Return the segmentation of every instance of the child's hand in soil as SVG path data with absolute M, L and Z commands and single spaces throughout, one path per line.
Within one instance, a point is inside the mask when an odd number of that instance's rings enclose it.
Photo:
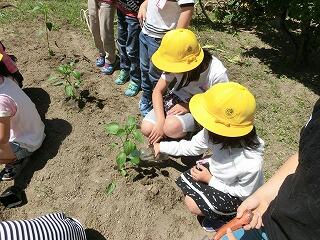
M 181 115 L 185 114 L 189 112 L 188 104 L 186 104 L 180 103 L 182 104 L 177 104 L 170 109 L 167 113 L 167 115 Z
M 191 168 L 191 175 L 194 180 L 206 183 L 207 185 L 212 177 L 212 175 L 207 168 L 200 164 L 199 164 Z
M 154 143 L 153 145 L 154 149 L 154 153 L 155 157 L 160 153 L 160 143 Z

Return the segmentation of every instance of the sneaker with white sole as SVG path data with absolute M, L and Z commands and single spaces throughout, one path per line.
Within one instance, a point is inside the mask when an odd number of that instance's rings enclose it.
M 20 173 L 27 163 L 29 158 L 25 158 L 18 160 L 10 164 L 6 164 L 4 169 L 0 172 L 0 181 L 10 181 L 16 179 L 17 175 L 18 177 Z

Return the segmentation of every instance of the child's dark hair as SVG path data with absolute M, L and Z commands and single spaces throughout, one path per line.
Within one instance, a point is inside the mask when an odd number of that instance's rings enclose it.
M 209 131 L 208 130 L 209 135 L 209 139 L 212 143 L 217 144 L 222 144 L 221 150 L 229 147 L 232 148 L 240 148 L 242 147 L 248 149 L 257 149 L 260 145 L 260 143 L 257 136 L 255 127 L 253 127 L 253 129 L 246 135 L 239 137 L 227 137 L 216 134 Z
M 200 74 L 205 71 L 208 67 L 212 58 L 212 57 L 211 53 L 207 50 L 203 49 L 204 55 L 204 57 L 201 63 L 195 68 L 183 74 L 183 77 L 177 89 L 178 90 L 182 88 L 183 87 L 187 86 L 190 82 L 194 81 L 198 81 L 200 77 Z

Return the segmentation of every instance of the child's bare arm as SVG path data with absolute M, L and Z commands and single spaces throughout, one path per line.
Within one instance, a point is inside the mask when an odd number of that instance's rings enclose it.
M 146 19 L 146 13 L 148 4 L 148 0 L 145 0 L 140 6 L 139 11 L 137 17 L 139 21 L 141 28 L 143 25 L 143 23 Z
M 177 28 L 188 28 L 190 24 L 191 19 L 193 14 L 194 8 L 194 6 L 182 6 L 180 16 L 177 24 Z
M 160 78 L 155 87 L 153 91 L 152 96 L 153 107 L 156 117 L 157 120 L 155 125 L 149 137 L 149 143 L 153 144 L 154 143 L 159 141 L 163 136 L 164 135 L 163 130 L 163 126 L 165 121 L 165 117 L 163 103 L 163 96 L 167 88 L 167 83 L 165 79 Z
M 0 117 L 0 144 L 5 144 L 9 142 L 10 134 L 10 117 Z

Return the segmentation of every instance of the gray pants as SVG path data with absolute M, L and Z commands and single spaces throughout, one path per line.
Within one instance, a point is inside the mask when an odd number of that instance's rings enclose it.
M 115 6 L 111 4 L 104 3 L 97 0 L 88 0 L 88 6 L 89 18 L 90 26 L 95 44 L 95 45 L 98 50 L 100 55 L 105 57 L 107 64 L 113 64 L 116 59 L 115 49 L 114 32 L 114 28 L 113 21 L 114 23 Z

